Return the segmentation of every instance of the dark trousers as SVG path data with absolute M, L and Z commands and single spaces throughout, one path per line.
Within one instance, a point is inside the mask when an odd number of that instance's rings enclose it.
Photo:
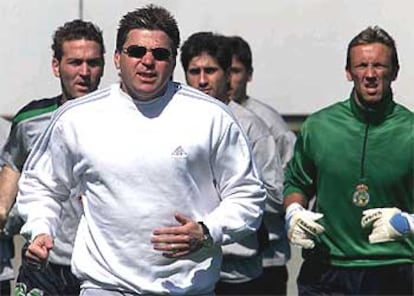
M 11 294 L 11 290 L 10 292 L 11 286 L 9 279 L 4 281 L 0 281 L 0 295 L 3 296 L 10 296 Z
M 80 284 L 77 278 L 71 272 L 70 266 L 53 264 L 54 263 L 48 263 L 46 267 L 40 270 L 35 270 L 26 264 L 22 264 L 19 270 L 15 291 L 15 295 L 26 295 L 32 291 L 33 295 L 39 295 L 33 293 L 36 291 L 42 291 L 44 296 L 54 296 L 58 295 L 63 296 L 78 296 L 80 292 Z
M 270 267 L 264 268 L 263 272 L 261 276 L 248 282 L 240 283 L 227 283 L 220 281 L 217 283 L 215 291 L 216 295 L 256 295 L 254 296 L 263 295 L 286 295 L 286 291 L 288 275 L 286 266 Z
M 304 261 L 301 268 L 297 281 L 299 295 L 414 295 L 413 279 L 414 275 L 414 264 L 401 264 L 375 267 L 357 268 L 351 268 L 337 267 L 321 264 L 314 261 Z

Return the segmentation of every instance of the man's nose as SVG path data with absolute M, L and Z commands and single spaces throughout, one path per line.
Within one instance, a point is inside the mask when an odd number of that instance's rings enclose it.
M 154 64 L 154 60 L 155 60 L 151 51 L 149 50 L 147 50 L 147 51 L 143 57 L 141 58 L 141 62 L 146 65 L 152 65 Z
M 368 66 L 366 70 L 366 77 L 368 78 L 372 78 L 370 79 L 374 78 L 375 79 L 377 77 L 377 73 L 375 67 L 373 66 Z
M 203 72 L 205 71 L 201 71 L 200 74 L 199 82 L 199 86 L 206 86 L 208 84 L 208 80 L 207 75 Z
M 88 76 L 90 73 L 90 69 L 89 65 L 85 62 L 81 64 L 80 67 L 80 74 L 83 76 Z

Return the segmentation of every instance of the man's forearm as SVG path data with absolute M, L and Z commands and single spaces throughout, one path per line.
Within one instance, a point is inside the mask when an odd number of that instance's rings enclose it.
M 308 202 L 306 198 L 303 194 L 297 193 L 291 193 L 284 197 L 284 205 L 285 209 L 290 205 L 294 203 L 298 203 L 299 204 L 305 208 L 307 208 L 308 204 Z
M 6 221 L 9 212 L 16 199 L 18 188 L 18 181 L 20 176 L 20 172 L 14 170 L 5 164 L 0 172 L 0 227 L 2 228 Z

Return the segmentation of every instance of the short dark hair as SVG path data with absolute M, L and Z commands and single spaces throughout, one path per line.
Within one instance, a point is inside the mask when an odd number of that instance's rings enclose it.
M 232 56 L 228 37 L 219 34 L 215 34 L 211 32 L 198 32 L 190 36 L 184 43 L 181 49 L 181 62 L 185 72 L 187 71 L 190 61 L 195 57 L 200 55 L 205 52 L 211 56 L 216 59 L 220 67 L 226 72 L 230 67 L 232 62 Z
M 62 47 L 64 42 L 67 41 L 79 40 L 86 39 L 84 40 L 94 41 L 100 45 L 102 59 L 105 52 L 105 49 L 103 39 L 102 32 L 99 27 L 91 22 L 85 21 L 78 19 L 77 19 L 67 22 L 56 30 L 53 37 L 53 42 L 51 47 L 53 51 L 53 57 L 60 61 L 62 57 L 63 52 Z
M 230 36 L 229 39 L 232 55 L 233 56 L 234 56 L 243 64 L 246 69 L 250 74 L 253 72 L 252 61 L 252 53 L 249 44 L 242 37 L 238 36 Z
M 398 71 L 399 67 L 399 63 L 397 51 L 395 42 L 393 38 L 383 29 L 378 26 L 370 26 L 362 31 L 351 40 L 348 46 L 347 52 L 346 65 L 346 69 L 349 70 L 351 65 L 350 64 L 350 53 L 352 48 L 359 45 L 369 44 L 376 43 L 380 43 L 386 46 L 391 49 L 391 60 L 393 67 L 393 71 Z
M 160 30 L 166 33 L 172 43 L 172 47 L 173 55 L 176 56 L 180 43 L 180 35 L 177 22 L 169 11 L 162 7 L 151 4 L 141 8 L 137 9 L 124 15 L 119 24 L 116 42 L 116 50 L 120 53 L 129 33 L 132 29 Z

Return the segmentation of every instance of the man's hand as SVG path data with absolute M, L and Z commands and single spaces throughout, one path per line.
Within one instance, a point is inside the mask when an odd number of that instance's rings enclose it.
M 49 255 L 50 250 L 52 249 L 54 244 L 51 236 L 47 234 L 41 234 L 37 236 L 27 248 L 25 254 L 24 263 L 29 265 L 32 268 L 39 270 L 44 266 L 45 266 Z
M 151 241 L 155 250 L 163 251 L 163 255 L 170 258 L 175 258 L 185 256 L 198 250 L 203 246 L 204 237 L 203 230 L 200 224 L 179 213 L 175 214 L 175 219 L 182 225 L 178 226 L 168 227 L 155 229 Z
M 383 242 L 394 241 L 398 239 L 410 231 L 409 223 L 407 219 L 401 212 L 398 208 L 374 208 L 363 211 L 363 216 L 361 222 L 362 227 L 365 228 L 372 226 L 372 231 L 369 237 L 369 243 L 379 243 Z
M 298 203 L 292 203 L 287 207 L 286 212 L 286 223 L 288 230 L 288 237 L 291 243 L 299 246 L 306 249 L 310 249 L 314 248 L 315 244 L 314 240 L 315 236 L 325 231 L 324 227 L 317 223 L 315 221 L 323 217 L 323 214 L 317 213 L 310 211 L 306 210 Z

